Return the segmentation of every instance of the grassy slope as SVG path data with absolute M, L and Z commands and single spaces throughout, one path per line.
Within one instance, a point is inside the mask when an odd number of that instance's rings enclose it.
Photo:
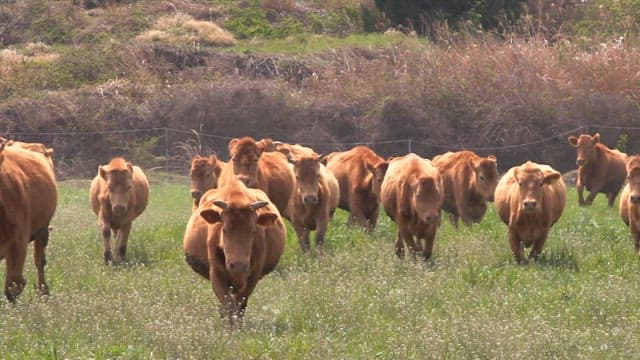
M 68 181 L 60 184 L 60 200 L 49 250 L 48 274 L 52 295 L 46 302 L 34 295 L 34 268 L 30 260 L 26 267 L 28 286 L 15 306 L 0 300 L 0 352 L 6 358 L 317 358 L 498 358 L 569 357 L 573 358 L 632 357 L 639 353 L 640 317 L 637 306 L 639 264 L 629 234 L 616 212 L 606 207 L 604 198 L 598 198 L 593 208 L 577 208 L 575 190 L 570 191 L 567 211 L 552 231 L 539 264 L 514 266 L 506 239 L 506 227 L 500 223 L 492 206 L 483 224 L 457 231 L 447 223 L 441 227 L 436 243 L 434 262 L 430 265 L 396 259 L 393 253 L 394 227 L 384 215 L 377 231 L 371 236 L 344 225 L 345 213 L 339 212 L 330 227 L 325 258 L 303 257 L 292 232 L 278 270 L 260 282 L 250 301 L 245 323 L 236 331 L 228 331 L 217 315 L 217 303 L 207 282 L 197 277 L 183 261 L 181 240 L 190 209 L 186 179 L 172 180 L 153 177 L 150 207 L 135 224 L 130 244 L 130 266 L 103 266 L 97 221 L 88 207 L 88 181 Z

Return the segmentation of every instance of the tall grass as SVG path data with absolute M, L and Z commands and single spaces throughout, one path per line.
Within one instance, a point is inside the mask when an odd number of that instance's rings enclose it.
M 593 208 L 579 208 L 573 188 L 564 215 L 552 230 L 539 262 L 521 267 L 514 264 L 507 241 L 505 228 L 491 206 L 483 223 L 456 231 L 446 220 L 438 232 L 432 263 L 397 259 L 394 254 L 395 226 L 382 214 L 379 228 L 371 235 L 345 225 L 346 214 L 340 211 L 330 225 L 323 257 L 303 256 L 292 231 L 288 235 L 287 247 L 276 271 L 263 279 L 250 299 L 245 321 L 235 330 L 229 330 L 217 315 L 217 302 L 208 283 L 193 273 L 184 261 L 181 242 L 190 207 L 187 179 L 153 176 L 149 209 L 134 223 L 129 250 L 129 265 L 104 266 L 97 222 L 88 205 L 89 180 L 61 181 L 59 206 L 53 224 L 55 228 L 48 250 L 48 275 L 52 296 L 40 299 L 33 290 L 34 268 L 30 259 L 26 266 L 27 287 L 14 306 L 0 299 L 0 354 L 8 359 L 119 358 L 385 358 L 635 358 L 640 351 L 640 313 L 637 309 L 639 263 L 628 231 L 614 209 L 607 208 L 604 197 L 597 198 Z

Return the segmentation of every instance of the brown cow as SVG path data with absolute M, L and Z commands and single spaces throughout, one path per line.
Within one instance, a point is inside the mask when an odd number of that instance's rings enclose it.
M 486 201 L 493 201 L 494 193 L 498 180 L 497 162 L 495 156 L 481 157 L 470 151 L 460 151 L 458 152 L 448 152 L 433 158 L 432 163 L 439 171 L 443 179 L 445 195 L 443 210 L 451 214 L 451 221 L 457 228 L 460 217 L 466 225 L 480 222 L 487 209 Z
M 312 156 L 291 157 L 291 161 L 294 165 L 294 171 L 296 178 L 296 189 L 290 202 L 289 213 L 291 217 L 291 222 L 296 233 L 303 252 L 307 253 L 310 249 L 309 235 L 311 230 L 316 230 L 315 238 L 318 255 L 322 255 L 322 248 L 329 221 L 338 206 L 340 193 L 338 182 L 334 175 L 321 163 L 322 157 Z
M 274 142 L 275 150 L 280 152 L 289 158 L 290 156 L 294 158 L 305 156 L 314 156 L 319 157 L 320 154 L 316 153 L 313 149 L 299 144 L 291 144 L 279 142 Z
M 20 141 L 9 140 L 6 142 L 6 146 L 17 146 L 22 148 L 42 154 L 50 165 L 52 169 L 54 168 L 53 159 L 53 155 L 54 151 L 52 148 L 48 148 L 44 145 L 40 143 L 28 143 Z
M 227 164 L 223 161 L 218 159 L 216 155 L 211 155 L 208 157 L 197 155 L 192 158 L 190 174 L 191 180 L 191 195 L 193 199 L 193 211 L 197 207 L 201 197 L 205 192 L 218 186 L 218 182 L 222 169 Z
M 232 325 L 234 316 L 242 317 L 246 308 L 248 299 L 259 280 L 275 268 L 284 250 L 286 235 L 286 228 L 277 209 L 264 192 L 258 189 L 247 188 L 242 182 L 235 180 L 215 189 L 209 190 L 203 197 L 198 208 L 191 216 L 186 228 L 183 245 L 187 262 L 196 273 L 210 280 L 215 294 L 221 303 L 220 315 L 227 318 Z
M 393 158 L 389 163 L 388 169 L 381 186 L 381 201 L 387 215 L 395 222 L 397 227 L 396 254 L 399 258 L 404 258 L 405 243 L 414 255 L 421 252 L 425 261 L 431 258 L 436 231 L 440 223 L 440 213 L 444 199 L 444 188 L 442 178 L 438 171 L 429 160 L 412 153 L 403 156 Z M 424 246 L 420 243 L 424 239 Z
M 222 186 L 236 178 L 242 181 L 249 187 L 263 190 L 283 215 L 288 218 L 287 208 L 295 187 L 295 178 L 292 167 L 284 155 L 278 152 L 264 152 L 264 142 L 256 142 L 252 137 L 245 137 L 241 139 L 232 139 L 229 143 L 229 152 L 232 160 L 222 169 L 218 186 Z
M 566 188 L 561 174 L 549 166 L 535 163 L 529 161 L 524 164 L 510 169 L 500 180 L 495 190 L 495 202 L 498 213 L 503 222 L 508 225 L 509 242 L 516 261 L 521 264 L 524 260 L 524 247 L 532 247 L 529 258 L 535 260 L 541 252 L 550 229 L 560 217 L 565 206 L 566 198 Z
M 635 242 L 635 251 L 640 257 L 640 155 L 630 156 L 626 164 L 627 178 L 628 181 L 622 191 L 619 206 L 619 211 L 622 218 L 626 225 L 630 227 L 630 230 Z
M 30 241 L 34 241 L 34 259 L 37 272 L 37 288 L 39 293 L 45 295 L 50 294 L 46 283 L 44 270 L 46 262 L 45 250 L 49 239 L 49 225 L 57 205 L 57 186 L 53 172 L 47 161 L 38 153 L 17 147 L 6 147 L 3 142 L 0 146 L 0 260 L 5 259 L 6 263 L 5 284 L 4 288 L 7 299 L 13 302 L 22 291 L 26 283 L 23 274 L 23 270 L 27 252 L 27 246 Z
M 121 157 L 116 157 L 110 161 L 108 165 L 98 166 L 98 173 L 91 183 L 90 200 L 93 211 L 98 216 L 103 238 L 105 263 L 112 262 L 111 241 L 111 235 L 112 229 L 116 239 L 116 252 L 115 257 L 116 261 L 124 260 L 129 236 L 133 220 L 139 216 L 145 209 L 148 203 L 149 185 L 147 178 L 141 168 L 131 164 Z
M 599 142 L 600 138 L 600 134 L 596 133 L 593 137 L 585 134 L 580 135 L 580 137 L 571 136 L 567 139 L 571 145 L 577 148 L 577 157 L 576 164 L 579 172 L 576 186 L 577 188 L 580 206 L 591 205 L 597 194 L 601 192 L 606 194 L 608 198 L 608 203 L 611 208 L 614 204 L 615 200 L 623 185 L 626 177 L 626 171 L 625 162 L 628 155 L 617 150 L 611 150 L 605 145 Z M 586 200 L 583 198 L 583 190 L 585 186 L 590 193 Z
M 340 191 L 340 198 L 339 207 L 350 212 L 349 223 L 357 223 L 370 231 L 375 228 L 378 217 L 380 188 L 388 166 L 388 162 L 381 158 L 372 150 L 365 146 L 356 146 L 350 150 L 343 152 L 332 153 L 327 156 L 327 167 L 338 179 Z

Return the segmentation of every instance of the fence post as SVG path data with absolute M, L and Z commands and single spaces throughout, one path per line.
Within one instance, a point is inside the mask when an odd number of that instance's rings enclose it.
M 165 147 L 165 170 L 168 174 L 169 172 L 169 158 L 168 139 L 168 128 L 165 127 L 164 129 Z
M 409 138 L 408 141 L 408 152 L 411 153 L 412 153 L 412 138 Z

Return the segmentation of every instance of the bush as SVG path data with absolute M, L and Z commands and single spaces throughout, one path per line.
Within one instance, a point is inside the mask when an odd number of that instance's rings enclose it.
M 290 35 L 299 34 L 302 30 L 302 26 L 293 16 L 286 16 L 277 23 L 273 25 L 268 18 L 266 13 L 260 6 L 257 0 L 253 0 L 247 7 L 236 7 L 231 10 L 231 17 L 225 23 L 225 28 L 232 32 L 238 39 L 259 38 L 283 38 Z

